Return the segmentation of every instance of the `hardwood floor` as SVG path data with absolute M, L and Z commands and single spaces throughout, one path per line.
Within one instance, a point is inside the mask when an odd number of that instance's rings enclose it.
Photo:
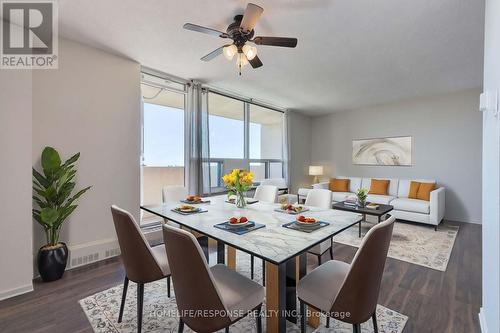
M 425 333 L 430 332 L 469 333 L 480 332 L 478 317 L 481 300 L 481 226 L 463 223 L 445 222 L 449 224 L 460 225 L 460 230 L 446 272 L 437 271 L 390 258 L 387 261 L 380 293 L 379 303 L 410 317 L 403 332 Z M 0 302 L 0 332 L 52 332 L 93 332 L 79 304 L 78 300 L 123 282 L 124 272 L 118 258 L 115 258 L 66 272 L 63 279 L 50 283 L 34 282 L 35 291 Z M 345 245 L 335 244 L 334 251 L 335 259 L 351 262 L 356 249 Z M 311 255 L 308 259 L 308 271 L 317 265 L 317 258 Z

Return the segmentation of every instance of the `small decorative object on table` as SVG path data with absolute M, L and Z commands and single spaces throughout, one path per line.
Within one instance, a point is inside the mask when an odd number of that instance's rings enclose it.
M 223 176 L 222 179 L 225 185 L 228 190 L 228 200 L 231 195 L 236 195 L 236 206 L 239 208 L 243 208 L 246 206 L 245 193 L 249 190 L 253 183 L 253 173 L 246 170 L 240 169 L 233 169 L 231 172 Z
M 365 207 L 366 203 L 367 196 L 368 190 L 363 188 L 361 188 L 357 190 L 357 194 L 356 192 L 358 206 L 362 208 Z

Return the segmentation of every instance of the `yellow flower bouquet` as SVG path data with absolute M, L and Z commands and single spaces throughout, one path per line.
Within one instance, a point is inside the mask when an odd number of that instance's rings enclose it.
M 240 169 L 234 169 L 229 173 L 222 177 L 224 184 L 228 190 L 228 198 L 232 195 L 236 195 L 236 207 L 242 208 L 246 206 L 245 196 L 245 192 L 249 190 L 253 183 L 253 173 L 246 170 Z

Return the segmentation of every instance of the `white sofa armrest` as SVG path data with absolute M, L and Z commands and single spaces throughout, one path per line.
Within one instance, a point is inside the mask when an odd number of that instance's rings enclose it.
M 319 182 L 321 183 L 313 184 L 312 187 L 314 189 L 329 189 L 329 182 Z
M 434 225 L 438 225 L 444 217 L 445 213 L 445 187 L 440 187 L 430 193 L 430 223 Z

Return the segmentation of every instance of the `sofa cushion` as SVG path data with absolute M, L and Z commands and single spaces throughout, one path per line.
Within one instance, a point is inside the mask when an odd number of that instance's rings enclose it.
M 430 213 L 430 205 L 429 201 L 419 200 L 420 199 L 401 198 L 397 198 L 392 200 L 390 204 L 394 207 L 395 210 L 399 210 L 404 211 L 428 214 Z
M 388 195 L 388 188 L 390 181 L 388 180 L 376 179 L 372 179 L 370 185 L 369 194 L 384 195 Z
M 395 199 L 395 197 L 394 196 L 384 195 L 376 195 L 368 194 L 367 197 L 367 202 L 370 202 L 380 204 L 390 204 L 391 201 Z
M 413 180 L 405 179 L 400 179 L 398 188 L 397 193 L 397 197 L 404 198 L 408 198 L 409 191 L 410 189 L 410 185 L 411 181 L 426 183 L 436 183 L 436 181 L 435 180 L 425 179 L 411 179 Z M 389 194 L 391 194 L 390 191 Z
M 388 193 L 388 195 L 396 197 L 397 195 L 398 197 L 398 189 L 399 181 L 398 179 L 394 179 L 384 178 L 389 180 Z M 369 190 L 371 186 L 371 180 L 372 178 L 363 178 L 362 181 L 361 187 Z M 382 178 L 373 178 L 375 179 L 384 179 Z
M 358 177 L 352 177 L 338 176 L 335 178 L 340 179 L 348 179 L 350 180 L 349 185 L 349 192 L 355 193 L 360 187 L 361 189 L 362 179 Z
M 430 201 L 430 193 L 436 188 L 436 184 L 434 183 L 420 183 L 417 193 L 417 199 L 428 201 Z
M 329 189 L 333 192 L 348 192 L 349 190 L 349 186 L 350 180 L 348 179 L 342 179 L 332 178 L 331 180 L 330 178 Z
M 332 192 L 332 197 L 333 201 L 338 202 L 344 201 L 350 196 L 355 196 L 355 194 L 350 192 Z
M 408 196 L 408 198 L 415 199 L 417 199 L 417 195 L 420 184 L 420 182 L 411 181 L 410 184 Z

